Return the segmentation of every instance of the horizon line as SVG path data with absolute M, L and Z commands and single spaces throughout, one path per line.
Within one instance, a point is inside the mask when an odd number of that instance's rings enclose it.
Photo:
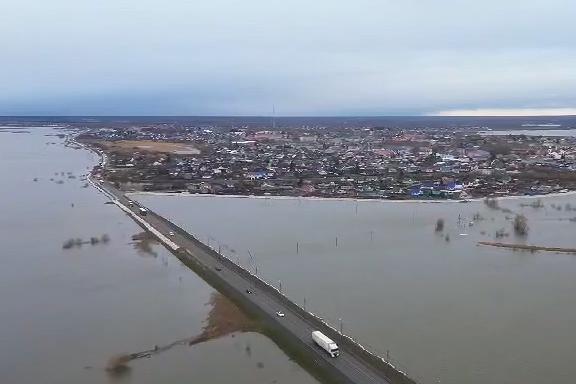
M 274 116 L 270 115 L 250 115 L 236 114 L 226 115 L 222 114 L 212 115 L 179 115 L 173 114 L 159 115 L 138 115 L 134 114 L 118 115 L 114 114 L 110 115 L 99 114 L 73 115 L 0 115 L 0 119 L 15 118 L 228 118 L 232 117 L 237 118 L 290 118 L 517 118 L 521 117 L 544 118 L 571 117 L 576 117 L 576 112 L 564 114 L 466 114 L 447 111 L 442 113 L 411 115 L 278 115 Z

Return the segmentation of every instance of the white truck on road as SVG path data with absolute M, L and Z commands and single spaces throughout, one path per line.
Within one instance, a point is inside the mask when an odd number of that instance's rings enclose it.
M 312 331 L 312 338 L 315 343 L 323 349 L 330 354 L 331 357 L 335 357 L 339 356 L 339 349 L 336 343 L 329 338 L 320 331 Z

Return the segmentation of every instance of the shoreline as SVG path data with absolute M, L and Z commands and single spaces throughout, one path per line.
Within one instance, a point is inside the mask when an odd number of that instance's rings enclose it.
M 452 204 L 457 203 L 461 204 L 479 202 L 485 201 L 486 197 L 482 198 L 476 198 L 448 200 L 433 200 L 411 199 L 404 200 L 382 199 L 363 199 L 340 197 L 323 197 L 301 196 L 272 196 L 250 195 L 228 195 L 206 194 L 197 194 L 186 192 L 177 193 L 171 192 L 137 191 L 134 192 L 124 192 L 128 196 L 172 196 L 195 197 L 221 198 L 234 199 L 250 199 L 273 200 L 294 200 L 317 201 L 328 201 L 355 202 L 386 203 L 437 204 L 448 203 Z M 540 195 L 522 195 L 514 196 L 488 197 L 500 200 L 540 199 L 576 195 L 576 190 L 572 191 L 562 192 Z
M 576 195 L 576 190 L 565 192 L 561 192 L 539 195 L 514 195 L 494 197 L 471 198 L 448 200 L 441 200 L 407 199 L 403 200 L 395 199 L 363 199 L 344 197 L 325 197 L 303 196 L 273 196 L 251 195 L 228 195 L 206 194 L 200 194 L 185 192 L 173 193 L 175 192 L 147 191 L 123 191 L 126 196 L 135 196 L 139 195 L 146 196 L 174 196 L 197 197 L 223 198 L 232 199 L 251 199 L 274 200 L 294 200 L 317 201 L 364 202 L 381 203 L 400 203 L 423 204 L 457 203 L 462 204 L 468 203 L 481 202 L 488 198 L 493 198 L 499 200 L 541 199 Z M 97 149 L 76 140 L 79 133 L 77 132 L 67 136 L 71 142 L 90 152 L 95 154 L 100 157 L 99 165 L 104 168 L 107 164 L 107 154 L 103 151 Z M 92 170 L 88 175 L 92 177 Z

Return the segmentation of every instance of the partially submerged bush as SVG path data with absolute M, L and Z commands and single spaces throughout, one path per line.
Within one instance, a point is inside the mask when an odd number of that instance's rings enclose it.
M 499 209 L 499 204 L 496 198 L 488 198 L 488 197 L 484 199 L 484 203 L 488 208 L 496 210 L 497 209 Z
M 484 220 L 484 217 L 478 212 L 476 213 L 475 213 L 473 217 L 473 221 L 479 221 Z
M 440 218 L 436 221 L 435 231 L 438 232 L 442 232 L 444 230 L 444 226 L 445 224 L 444 219 Z
M 70 239 L 66 241 L 65 241 L 62 247 L 64 249 L 70 249 L 74 247 L 75 245 L 75 243 L 74 239 Z
M 513 224 L 514 233 L 518 236 L 522 236 L 523 237 L 527 236 L 529 228 L 528 226 L 527 219 L 524 215 L 523 215 L 518 214 L 515 218 Z

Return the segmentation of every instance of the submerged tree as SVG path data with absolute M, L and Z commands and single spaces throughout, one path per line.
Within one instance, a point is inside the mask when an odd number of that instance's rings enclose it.
M 497 199 L 493 198 L 485 198 L 484 201 L 484 203 L 488 208 L 493 209 L 499 209 L 499 204 Z
M 66 241 L 65 241 L 62 247 L 64 249 L 70 249 L 74 247 L 75 245 L 75 241 L 74 239 L 70 239 Z
M 438 232 L 442 232 L 444 230 L 444 226 L 445 224 L 444 219 L 440 218 L 436 221 L 435 231 Z
M 513 222 L 513 225 L 514 231 L 517 236 L 521 236 L 523 237 L 527 236 L 529 228 L 528 226 L 527 219 L 524 215 L 518 214 L 515 218 Z

